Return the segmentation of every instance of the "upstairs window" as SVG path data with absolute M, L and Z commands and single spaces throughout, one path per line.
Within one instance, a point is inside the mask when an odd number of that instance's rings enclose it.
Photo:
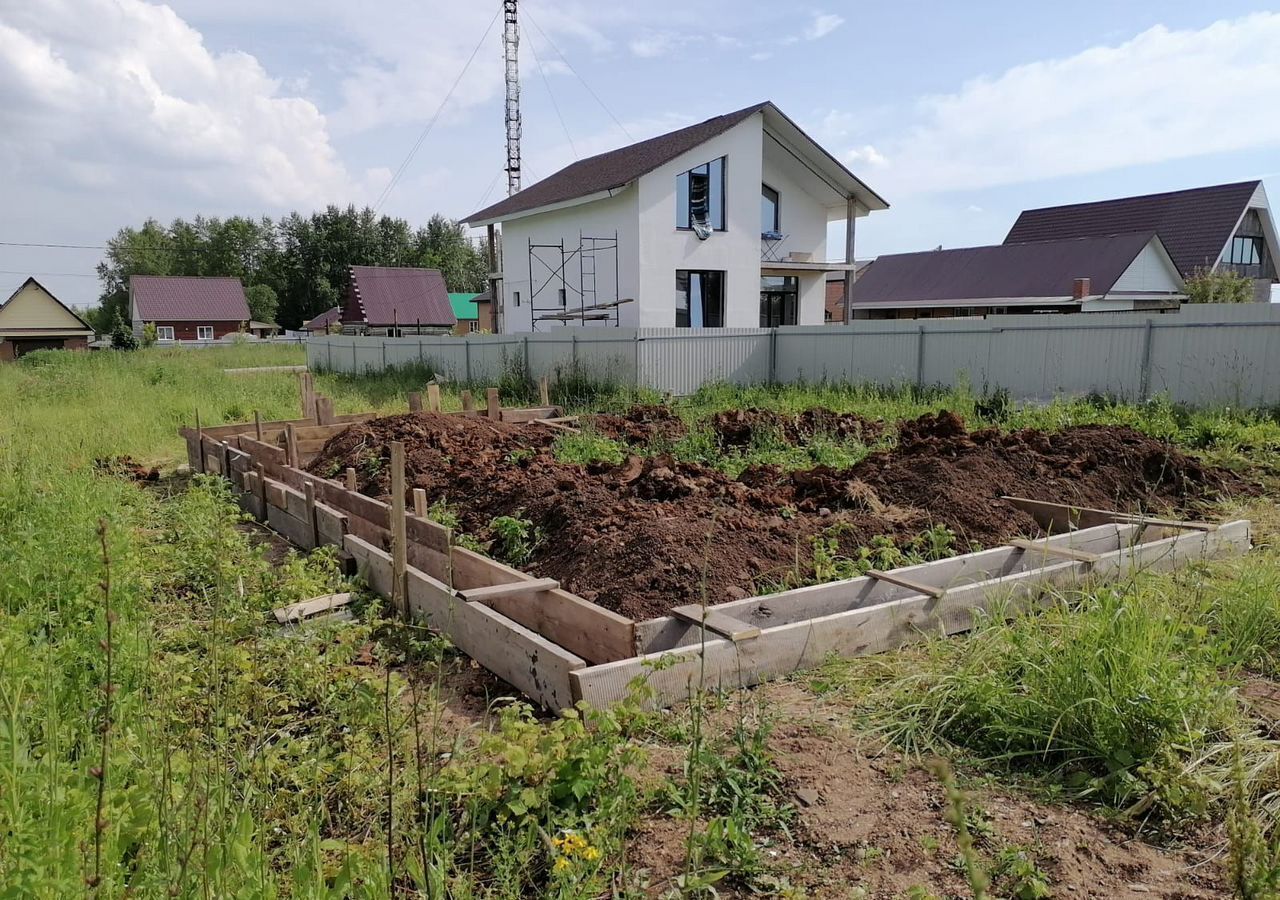
M 1260 265 L 1262 261 L 1263 238 L 1255 236 L 1235 236 L 1232 241 L 1227 253 L 1226 262 L 1236 265 Z
M 677 175 L 676 196 L 676 224 L 678 229 L 691 229 L 701 235 L 713 231 L 725 231 L 725 157 L 721 157 Z
M 761 194 L 761 229 L 762 235 L 780 233 L 780 218 L 779 195 L 777 191 L 766 185 L 762 185 Z

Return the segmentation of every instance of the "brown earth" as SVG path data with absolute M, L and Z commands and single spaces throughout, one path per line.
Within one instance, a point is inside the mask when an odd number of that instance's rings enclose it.
M 838 413 L 822 407 L 814 407 L 793 415 L 760 408 L 722 411 L 713 415 L 708 422 L 719 443 L 724 448 L 746 448 L 759 436 L 770 435 L 793 444 L 808 440 L 819 434 L 825 434 L 839 440 L 853 439 L 870 442 L 879 437 L 883 430 L 882 423 L 869 420 L 855 413 Z M 647 445 L 659 439 L 673 442 L 688 433 L 684 422 L 669 406 L 637 405 L 622 414 L 601 414 L 585 417 L 584 422 L 605 436 L 635 446 Z
M 717 602 L 755 594 L 761 583 L 812 571 L 811 538 L 824 531 L 837 537 L 842 553 L 852 553 L 881 534 L 903 543 L 935 524 L 954 530 L 961 552 L 972 542 L 989 547 L 1016 536 L 1040 533 L 1033 519 L 999 498 L 1007 494 L 1102 508 L 1183 512 L 1241 487 L 1234 475 L 1202 465 L 1170 445 L 1123 426 L 1076 426 L 1059 432 L 968 430 L 957 416 L 944 412 L 899 424 L 899 443 L 843 471 L 824 467 L 787 473 L 773 466 L 751 466 L 735 480 L 714 469 L 665 456 L 631 457 L 620 465 L 579 466 L 556 461 L 549 450 L 558 432 L 537 425 L 519 426 L 449 415 L 407 414 L 357 424 L 331 439 L 308 470 L 330 478 L 347 467 L 356 467 L 361 492 L 387 497 L 389 441 L 406 442 L 407 486 L 424 488 L 432 502 L 443 498 L 456 508 L 462 529 L 482 541 L 491 540 L 490 520 L 503 514 L 531 520 L 537 531 L 536 545 L 523 570 L 558 579 L 570 591 L 639 620 L 664 614 L 674 605 L 700 601 Z M 671 418 L 650 408 L 631 421 L 669 428 Z

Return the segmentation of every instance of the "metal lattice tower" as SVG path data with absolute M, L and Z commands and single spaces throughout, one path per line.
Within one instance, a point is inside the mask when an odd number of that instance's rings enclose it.
M 520 147 L 522 127 L 520 108 L 520 90 L 518 56 L 519 30 L 517 16 L 517 0 L 503 0 L 504 31 L 503 36 L 506 90 L 505 111 L 508 187 L 508 194 L 513 195 L 521 189 L 521 152 Z

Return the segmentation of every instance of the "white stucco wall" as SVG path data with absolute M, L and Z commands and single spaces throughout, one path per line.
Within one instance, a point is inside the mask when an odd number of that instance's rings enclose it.
M 639 297 L 636 191 L 634 184 L 613 197 L 511 220 L 502 224 L 502 259 L 505 330 L 512 333 L 532 331 L 532 304 L 530 300 L 535 284 L 542 286 L 551 279 L 550 273 L 537 262 L 529 259 L 529 244 L 555 244 L 563 240 L 568 251 L 580 246 L 580 236 L 610 237 L 616 232 L 618 236 L 617 254 L 601 250 L 595 254 L 597 294 L 596 303 Z M 566 303 L 571 310 L 579 305 L 580 271 L 578 259 L 574 256 L 565 268 L 568 285 Z M 638 301 L 618 307 L 622 327 L 636 327 L 638 314 Z M 557 302 L 555 292 L 558 282 L 553 280 L 549 286 L 543 288 L 536 301 L 539 308 L 552 306 Z M 557 266 L 558 251 L 541 250 L 539 256 Z M 558 327 L 562 323 L 544 320 L 538 323 L 538 332 Z M 514 305 L 514 292 L 520 293 L 520 307 Z M 614 295 L 616 257 L 618 296 Z M 607 323 L 587 322 L 587 326 Z

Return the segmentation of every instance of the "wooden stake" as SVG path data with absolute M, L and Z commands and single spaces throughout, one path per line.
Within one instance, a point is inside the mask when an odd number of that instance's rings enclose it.
M 438 384 L 433 383 L 427 385 L 428 411 L 439 413 L 442 409 L 440 388 Z
M 311 532 L 313 550 L 320 546 L 320 538 L 316 508 L 315 486 L 311 480 L 307 479 L 304 483 L 304 494 Z
M 408 610 L 405 575 L 407 566 L 407 539 L 405 517 L 405 454 L 403 441 L 392 441 L 391 446 L 391 524 L 392 558 L 392 604 L 397 613 L 407 620 Z
M 266 479 L 264 463 L 255 463 L 254 467 L 256 484 L 261 508 L 261 518 L 264 522 L 267 518 Z
M 473 416 L 476 414 L 474 400 L 471 391 L 465 389 L 460 392 L 461 401 L 464 415 Z
M 421 412 L 423 409 L 422 396 L 420 392 L 410 392 L 408 395 L 408 404 L 410 412 Z
M 543 376 L 539 378 L 539 393 L 540 405 L 543 407 L 550 407 L 549 390 L 549 380 L 547 376 Z
M 424 489 L 418 488 L 413 488 L 414 514 L 419 518 L 427 519 L 428 506 L 426 493 Z
M 488 388 L 486 392 L 487 402 L 487 415 L 491 420 L 498 421 L 501 417 L 501 406 L 499 398 L 499 390 L 496 388 Z
M 355 469 L 349 466 L 345 471 L 345 486 L 348 491 L 356 492 L 357 488 L 357 474 Z
M 299 373 L 299 386 L 302 418 L 309 419 L 316 417 L 313 375 L 308 371 Z
M 297 444 L 296 436 L 293 423 L 290 423 L 285 425 L 286 451 L 286 464 L 291 467 L 298 468 L 299 464 Z
M 325 396 L 317 395 L 315 402 L 317 419 L 319 425 L 327 425 L 334 424 L 335 420 L 333 402 L 332 398 Z
M 198 457 L 199 471 L 204 474 L 206 470 L 205 454 L 203 443 L 203 432 L 199 410 L 197 407 L 195 413 L 195 427 L 197 432 L 198 444 Z

